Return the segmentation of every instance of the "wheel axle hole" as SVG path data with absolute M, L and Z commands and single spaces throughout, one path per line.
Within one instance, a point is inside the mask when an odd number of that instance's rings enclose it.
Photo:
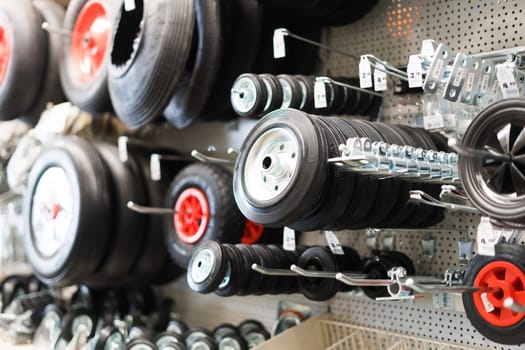
M 200 261 L 197 263 L 197 267 L 200 268 L 202 267 L 202 261 Z
M 266 156 L 263 160 L 262 165 L 265 170 L 270 168 L 272 164 L 272 158 L 270 156 Z
M 497 290 L 493 292 L 493 296 L 497 299 L 499 300 L 503 299 L 504 295 L 504 293 L 502 289 L 497 289 Z

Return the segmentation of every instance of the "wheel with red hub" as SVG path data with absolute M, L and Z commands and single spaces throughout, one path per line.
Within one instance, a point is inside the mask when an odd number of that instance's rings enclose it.
M 175 262 L 185 269 L 198 244 L 210 240 L 226 243 L 236 243 L 240 241 L 243 231 L 244 220 L 234 202 L 232 191 L 232 175 L 224 169 L 215 165 L 198 163 L 187 166 L 176 176 L 171 185 L 166 203 L 168 207 L 174 208 L 174 216 L 166 218 L 164 231 L 169 250 Z
M 496 256 L 492 257 L 478 255 L 470 263 L 466 272 L 464 280 L 465 284 L 477 287 L 488 287 L 493 289 L 488 291 L 483 290 L 476 293 L 463 293 L 463 304 L 468 318 L 477 331 L 487 338 L 502 344 L 521 344 L 525 342 L 525 313 L 516 313 L 504 306 L 505 300 L 510 297 L 519 304 L 525 304 L 525 246 L 501 244 L 496 246 Z
M 70 101 L 89 112 L 94 113 L 107 111 L 111 107 L 107 82 L 109 56 L 111 49 L 111 35 L 117 14 L 123 1 L 117 0 L 72 0 L 67 8 L 63 28 L 72 33 L 63 46 L 63 61 L 60 67 L 60 77 L 64 92 Z
M 282 244 L 283 238 L 283 228 L 273 228 L 265 227 L 261 225 L 249 220 L 245 220 L 243 234 L 241 238 L 241 243 L 246 244 L 253 244 L 257 243 L 264 244 Z M 296 237 L 301 233 L 296 231 Z
M 0 120 L 10 120 L 23 115 L 29 110 L 36 99 L 41 88 L 41 84 L 44 74 L 47 51 L 47 39 L 41 27 L 43 17 L 34 9 L 30 0 L 22 0 L 18 1 L 2 0 L 0 4 Z

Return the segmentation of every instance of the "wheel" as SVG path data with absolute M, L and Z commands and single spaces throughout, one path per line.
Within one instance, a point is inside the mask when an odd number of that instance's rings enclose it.
M 525 224 L 525 98 L 513 98 L 497 102 L 484 109 L 472 122 L 465 132 L 462 143 L 463 147 L 483 150 L 487 153 L 491 153 L 495 156 L 480 157 L 460 155 L 458 163 L 459 175 L 465 191 L 470 200 L 484 214 L 501 220 L 517 223 Z
M 321 197 L 327 166 L 325 161 L 327 153 L 326 146 L 326 141 L 321 135 L 318 126 L 312 122 L 308 115 L 296 110 L 285 109 L 272 112 L 260 121 L 249 133 L 243 144 L 235 166 L 233 185 L 234 194 L 236 202 L 244 216 L 250 220 L 263 225 L 273 227 L 281 227 L 293 223 L 307 213 L 317 204 Z
M 283 99 L 282 103 L 281 108 L 299 108 L 301 105 L 303 93 L 300 83 L 292 76 L 283 74 L 277 76 L 282 89 Z
M 59 70 L 60 65 L 63 40 L 60 35 L 53 33 L 46 33 L 47 37 L 47 56 L 45 60 L 46 64 L 39 95 L 33 103 L 30 109 L 24 113 L 24 117 L 35 123 L 45 109 L 48 103 L 56 103 L 64 101 L 64 94 L 60 83 Z M 48 0 L 33 0 L 33 7 L 40 13 L 44 21 L 48 23 L 51 28 L 58 28 L 62 27 L 64 16 L 64 8 L 54 1 Z
M 116 113 L 129 127 L 136 128 L 141 126 L 160 117 L 171 99 L 183 75 L 190 52 L 194 27 L 195 17 L 194 1 L 188 0 L 175 1 L 169 0 L 135 0 L 135 8 L 128 12 L 122 7 L 117 17 L 116 28 L 112 37 L 111 63 L 109 69 L 109 89 L 112 102 Z
M 257 75 L 249 73 L 245 73 L 238 77 L 235 81 L 231 89 L 231 103 L 234 110 L 238 115 L 245 117 L 252 117 L 259 116 L 265 109 L 268 98 L 268 91 L 265 84 L 265 80 Z
M 48 41 L 43 31 L 40 27 L 42 23 L 42 15 L 32 7 L 32 0 L 22 0 L 18 1 L 2 0 L 0 6 L 0 120 L 10 120 L 26 114 L 34 104 L 39 94 L 44 77 L 45 64 L 48 47 Z
M 337 280 L 330 278 L 317 278 L 299 277 L 298 281 L 299 287 L 299 291 L 308 299 L 316 301 L 325 301 L 335 296 L 339 289 L 339 282 Z M 339 272 L 337 264 L 334 257 L 326 247 L 311 247 L 304 252 L 299 258 L 297 265 L 303 269 L 307 270 L 327 272 Z
M 72 0 L 67 8 L 62 29 L 73 32 L 71 36 L 64 40 L 62 58 L 59 70 L 61 83 L 66 97 L 74 104 L 91 113 L 105 112 L 111 108 L 107 82 L 108 76 L 109 55 L 111 46 L 111 32 L 115 22 L 115 18 L 123 1 L 117 0 Z
M 525 342 L 525 313 L 516 313 L 504 307 L 505 298 L 511 297 L 519 304 L 525 304 L 525 251 L 523 246 L 500 244 L 496 247 L 496 256 L 491 257 L 478 255 L 473 258 L 467 268 L 464 279 L 466 285 L 478 287 L 492 287 L 495 291 L 485 292 L 463 293 L 463 305 L 468 318 L 477 331 L 487 338 L 502 344 L 517 345 Z
M 110 235 L 111 209 L 110 197 L 108 191 L 110 184 L 109 174 L 101 158 L 92 145 L 77 137 L 69 137 L 58 140 L 45 149 L 35 162 L 29 174 L 28 189 L 24 197 L 23 215 L 24 219 L 24 245 L 27 256 L 36 274 L 44 283 L 62 286 L 80 282 L 95 271 L 102 262 Z
M 283 92 L 282 87 L 278 79 L 274 75 L 268 74 L 260 74 L 259 76 L 266 88 L 267 92 L 267 99 L 262 113 L 268 113 L 281 107 L 283 102 Z
M 198 243 L 209 240 L 233 243 L 239 242 L 243 232 L 243 225 L 244 221 L 239 211 L 236 207 L 232 194 L 232 176 L 228 171 L 215 165 L 196 163 L 186 167 L 177 175 L 171 184 L 165 206 L 176 209 L 173 217 L 166 217 L 164 224 L 164 234 L 170 253 L 177 264 L 185 268 Z

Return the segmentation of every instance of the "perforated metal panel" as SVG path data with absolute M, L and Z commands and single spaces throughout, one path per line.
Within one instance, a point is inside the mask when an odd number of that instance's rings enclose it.
M 326 29 L 323 34 L 324 43 L 358 56 L 368 52 L 399 66 L 406 65 L 409 55 L 419 52 L 422 39 L 430 38 L 447 43 L 456 52 L 473 53 L 524 45 L 525 2 L 516 0 L 459 1 L 429 0 L 380 0 L 378 5 L 362 19 L 350 26 Z M 223 321 L 236 322 L 249 317 L 259 318 L 269 327 L 276 318 L 278 300 L 293 300 L 312 305 L 318 313 L 328 306 L 336 319 L 344 322 L 465 345 L 494 349 L 509 349 L 518 348 L 499 345 L 485 339 L 473 328 L 463 312 L 460 297 L 451 298 L 446 309 L 435 307 L 431 296 L 413 303 L 407 302 L 376 302 L 359 295 L 341 294 L 326 303 L 313 303 L 300 296 L 248 297 L 238 297 L 223 299 L 213 296 L 202 296 L 192 293 L 181 283 L 174 286 L 181 312 L 192 324 L 212 327 Z M 417 273 L 441 276 L 445 269 L 459 265 L 457 240 L 474 240 L 479 216 L 472 214 L 461 214 L 448 212 L 443 222 L 428 231 L 398 231 L 384 230 L 378 233 L 378 243 L 386 236 L 394 236 L 395 248 L 408 254 L 416 264 Z M 380 120 L 391 123 L 414 124 L 414 117 L 419 113 L 421 95 L 392 96 L 384 99 Z M 320 54 L 321 62 L 318 72 L 339 76 L 357 76 L 358 61 L 323 49 Z M 232 144 L 232 135 L 235 140 L 233 144 L 239 145 L 239 138 L 248 128 L 231 126 L 223 130 L 207 125 L 206 129 L 214 131 L 213 142 L 218 149 L 225 149 Z M 346 231 L 337 234 L 343 244 L 354 247 L 363 255 L 367 254 L 366 231 Z M 435 251 L 431 260 L 421 254 L 421 240 L 430 237 L 435 240 Z M 324 244 L 323 233 L 313 232 L 303 235 L 303 244 Z M 200 136 L 192 139 L 194 145 L 196 139 L 203 147 L 211 142 Z M 170 144 L 179 143 L 184 147 L 187 136 L 179 140 L 170 139 Z M 202 126 L 197 125 L 194 130 L 202 130 Z M 447 298 L 447 295 L 439 295 L 435 298 Z

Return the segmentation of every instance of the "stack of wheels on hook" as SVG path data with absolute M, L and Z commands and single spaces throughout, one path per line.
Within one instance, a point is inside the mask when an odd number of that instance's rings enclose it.
M 325 83 L 327 106 L 322 108 L 316 108 L 314 102 L 314 91 L 315 77 L 302 75 L 291 75 L 283 74 L 276 76 L 269 74 L 259 74 L 246 73 L 239 76 L 232 86 L 230 96 L 232 107 L 237 114 L 243 117 L 260 117 L 274 110 L 281 108 L 292 108 L 318 115 L 343 115 L 368 116 L 370 120 L 376 118 L 382 101 L 381 97 L 340 85 L 331 81 Z M 357 86 L 359 79 L 349 78 L 333 78 L 338 82 L 345 84 Z
M 511 310 L 508 304 L 510 300 L 520 305 L 525 305 L 525 247 L 521 245 L 499 244 L 495 246 L 495 256 L 487 256 L 477 255 L 470 262 L 465 273 L 464 284 L 482 289 L 478 291 L 463 294 L 463 305 L 468 318 L 476 330 L 485 337 L 501 344 L 517 345 L 525 342 L 525 313 Z
M 16 1 L 2 0 L 0 4 L 0 120 L 8 120 L 19 118 L 30 123 L 35 123 L 37 119 L 44 110 L 48 102 L 55 103 L 64 100 L 58 77 L 59 59 L 58 51 L 62 42 L 59 35 L 42 31 L 42 25 L 45 21 L 51 27 L 60 28 L 65 11 L 56 2 L 49 0 L 24 0 Z
M 233 188 L 236 202 L 244 216 L 250 220 L 269 227 L 287 226 L 300 231 L 323 229 L 393 228 L 398 227 L 414 228 L 427 227 L 440 221 L 443 217 L 443 209 L 426 206 L 417 206 L 407 203 L 410 190 L 421 189 L 434 196 L 439 194 L 441 186 L 434 184 L 422 184 L 395 179 L 378 179 L 370 175 L 348 172 L 328 162 L 329 158 L 340 156 L 339 146 L 352 137 L 367 137 L 374 141 L 383 141 L 390 144 L 407 145 L 433 150 L 439 150 L 428 133 L 424 130 L 402 126 L 395 126 L 337 117 L 318 117 L 291 109 L 282 109 L 270 113 L 255 125 L 245 140 L 235 166 Z
M 467 129 L 462 141 L 462 147 L 466 149 L 464 154 L 460 154 L 458 165 L 459 176 L 465 191 L 471 201 L 480 211 L 486 215 L 512 225 L 518 225 L 525 224 L 525 98 L 514 98 L 500 101 L 493 104 L 484 109 L 472 122 Z
M 37 276 L 46 284 L 61 286 L 83 282 L 92 285 L 138 285 L 161 283 L 174 279 L 181 272 L 172 263 L 163 242 L 158 221 L 129 210 L 126 203 L 130 200 L 152 206 L 160 206 L 162 194 L 145 172 L 148 160 L 131 154 L 125 164 L 119 160 L 117 147 L 113 144 L 101 143 L 93 145 L 78 137 L 64 137 L 47 145 L 32 167 L 23 206 L 24 228 L 24 245 L 27 256 Z

